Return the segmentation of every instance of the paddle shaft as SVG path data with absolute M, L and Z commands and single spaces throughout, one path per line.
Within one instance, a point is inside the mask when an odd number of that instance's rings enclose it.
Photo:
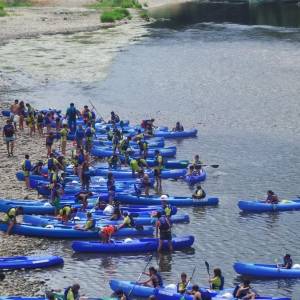
M 153 256 L 153 254 L 152 254 L 149 259 L 146 265 L 143 270 L 140 274 L 138 278 L 136 283 L 134 285 L 131 289 L 129 293 L 128 294 L 128 299 L 134 289 L 137 283 L 138 282 L 139 282 L 140 279 L 143 274 L 151 261 Z
M 90 99 L 89 101 L 93 109 L 96 111 L 97 115 L 99 115 L 102 121 L 103 120 L 104 120 L 102 116 L 100 115 L 98 111 Z

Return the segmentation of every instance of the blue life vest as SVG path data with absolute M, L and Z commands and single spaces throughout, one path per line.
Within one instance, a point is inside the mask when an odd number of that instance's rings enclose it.
M 29 159 L 26 159 L 24 163 L 24 167 L 25 171 L 31 171 L 32 167 L 31 163 Z
M 86 129 L 85 133 L 86 137 L 92 137 L 92 131 L 90 127 L 86 128 Z

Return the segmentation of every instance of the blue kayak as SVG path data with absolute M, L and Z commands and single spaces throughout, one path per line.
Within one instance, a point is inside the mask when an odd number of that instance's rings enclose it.
M 58 224 L 62 221 L 53 216 L 45 216 L 27 215 L 23 215 L 23 222 L 29 224 L 37 226 L 44 226 L 50 224 Z M 110 217 L 102 214 L 93 214 L 93 216 L 96 221 L 96 226 L 99 227 L 107 225 L 119 225 L 123 223 L 123 218 L 119 220 L 110 220 Z M 142 225 L 146 225 L 150 226 L 155 224 L 158 218 L 151 217 L 149 213 L 140 213 L 137 217 L 133 217 L 135 226 Z M 190 220 L 188 215 L 172 215 L 171 220 L 172 224 L 189 223 Z M 82 213 L 78 213 L 75 221 L 69 221 L 63 225 L 74 226 L 74 224 L 84 224 L 86 221 L 86 214 Z M 135 215 L 135 213 L 132 214 Z
M 204 170 L 202 170 L 201 174 L 197 175 L 186 175 L 184 178 L 184 180 L 188 183 L 192 185 L 193 184 L 204 181 L 206 178 L 206 171 Z
M 208 196 L 205 198 L 200 200 L 187 197 L 169 197 L 167 201 L 169 205 L 180 206 L 211 206 L 218 205 L 219 199 L 216 197 L 208 197 Z M 116 199 L 122 203 L 133 204 L 157 205 L 158 205 L 162 202 L 161 201 L 160 197 L 156 196 L 138 196 L 130 194 L 124 193 L 117 193 L 116 195 Z
M 238 205 L 239 207 L 242 211 L 247 212 L 252 212 L 256 213 L 265 212 L 289 211 L 296 210 L 300 210 L 300 200 L 283 200 L 281 201 L 277 204 L 270 204 L 263 201 L 239 200 Z
M 165 146 L 165 144 L 164 140 L 160 140 L 156 141 L 155 140 L 153 141 L 148 141 L 147 143 L 149 148 L 161 148 Z M 93 143 L 94 146 L 108 147 L 112 147 L 112 142 L 107 140 L 94 140 Z M 134 149 L 139 147 L 139 146 L 136 142 L 132 141 L 129 142 L 130 147 Z
M 63 261 L 64 262 L 62 258 L 58 256 L 14 256 L 10 257 L 0 257 L 0 269 L 27 269 L 40 268 L 49 267 L 51 266 L 63 264 Z
M 154 133 L 154 137 L 162 137 L 170 139 L 175 138 L 173 139 L 179 138 L 196 137 L 197 135 L 197 129 L 190 129 L 192 130 L 178 131 L 162 131 L 156 130 Z
M 73 242 L 72 247 L 75 252 L 85 252 L 106 253 L 110 254 L 111 253 L 121 253 L 144 252 L 149 252 L 156 251 L 158 247 L 158 239 L 152 238 L 147 239 L 146 237 L 142 239 L 135 239 L 128 241 L 124 240 L 114 241 L 111 243 L 105 244 L 97 242 L 85 242 L 77 241 Z M 177 237 L 172 239 L 173 249 L 175 250 L 179 250 L 191 247 L 194 241 L 194 236 L 187 236 L 185 237 Z M 167 241 L 164 241 L 163 249 L 168 250 L 168 245 Z
M 112 148 L 98 147 L 94 146 L 91 151 L 91 153 L 92 155 L 97 157 L 104 158 L 110 157 L 113 155 L 113 151 Z M 162 157 L 174 157 L 176 154 L 176 147 L 174 146 L 166 148 L 157 148 L 159 151 Z M 154 158 L 155 156 L 155 150 L 153 149 L 149 149 L 148 152 L 148 158 Z M 140 155 L 140 151 L 137 149 L 132 149 L 134 154 L 132 155 L 139 157 Z
M 300 269 L 295 268 L 287 269 L 278 268 L 277 265 L 267 264 L 258 264 L 248 263 L 238 262 L 233 265 L 234 270 L 239 274 L 247 276 L 257 277 L 268 278 L 300 278 Z
M 49 228 L 30 225 L 24 224 L 18 224 L 13 227 L 12 233 L 20 235 L 29 236 L 51 238 L 76 239 L 95 239 L 99 238 L 99 234 L 98 230 L 89 230 L 87 231 L 74 229 L 74 227 L 61 225 L 49 225 Z M 128 228 L 123 228 L 116 232 L 113 236 L 119 237 L 134 236 L 149 235 L 153 235 L 154 230 L 152 226 L 146 226 L 142 229 Z M 0 224 L 0 230 L 7 232 L 7 224 Z

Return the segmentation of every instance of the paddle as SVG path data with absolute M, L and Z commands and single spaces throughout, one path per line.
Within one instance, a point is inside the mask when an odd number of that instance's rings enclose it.
M 200 166 L 203 167 L 208 167 L 217 168 L 220 166 L 218 164 L 206 165 L 208 164 L 204 164 Z
M 192 280 L 196 270 L 196 265 L 193 270 L 192 274 L 186 286 L 184 295 L 186 295 L 188 288 Z
M 129 292 L 127 297 L 129 298 L 134 289 L 136 285 L 139 281 L 141 277 L 145 271 L 151 261 L 153 257 L 153 254 L 151 254 L 148 260 L 146 265 L 143 270 L 140 274 L 137 280 Z
M 104 121 L 103 117 L 100 115 L 98 111 L 94 105 L 91 100 L 89 100 L 90 104 L 91 104 L 92 108 L 97 114 L 99 116 L 101 121 Z
M 206 268 L 209 278 L 210 281 L 210 266 L 208 262 L 206 260 L 205 263 Z M 210 288 L 211 288 L 211 284 L 209 283 L 210 284 Z

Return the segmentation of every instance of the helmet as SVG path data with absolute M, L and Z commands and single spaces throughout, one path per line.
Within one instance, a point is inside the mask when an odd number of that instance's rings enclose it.
M 160 200 L 168 200 L 168 196 L 166 195 L 161 195 L 160 198 Z

